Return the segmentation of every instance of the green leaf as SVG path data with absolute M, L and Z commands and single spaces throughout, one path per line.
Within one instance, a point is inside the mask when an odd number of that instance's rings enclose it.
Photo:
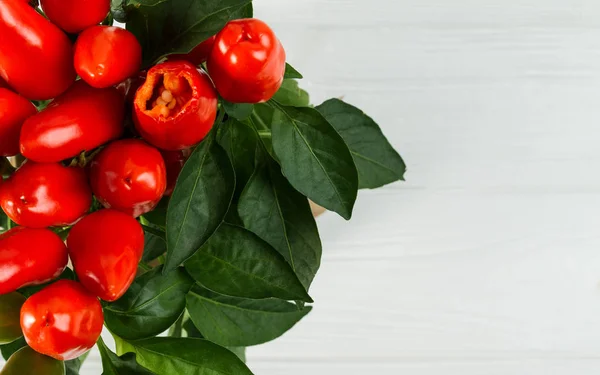
M 223 106 L 227 114 L 232 117 L 240 121 L 246 120 L 252 113 L 254 108 L 254 104 L 244 103 L 231 103 L 223 100 Z
M 20 349 L 10 357 L 0 372 L 0 375 L 22 375 L 26 374 L 61 375 L 65 375 L 65 367 L 64 362 L 46 356 L 38 353 L 29 347 L 24 347 Z
M 7 360 L 17 351 L 22 348 L 26 346 L 27 344 L 23 336 L 15 341 L 8 344 L 2 345 L 0 345 L 0 350 L 4 359 Z
M 0 295 L 0 345 L 8 344 L 15 341 L 22 336 L 22 332 L 20 322 L 20 314 L 21 306 L 25 303 L 26 299 L 24 296 L 16 292 L 8 293 L 9 294 Z
M 299 87 L 298 81 L 289 79 L 284 81 L 281 87 L 277 92 L 272 99 L 282 105 L 287 106 L 302 107 L 306 107 L 310 106 L 310 101 L 309 94 L 304 90 Z
M 213 236 L 185 265 L 190 275 L 204 286 L 216 292 L 227 295 L 248 298 L 260 299 L 273 297 L 288 300 L 297 300 L 312 302 L 298 278 L 291 268 L 275 249 L 252 233 L 240 227 L 227 224 L 223 224 Z
M 273 149 L 279 160 L 283 173 L 294 188 L 316 203 L 332 211 L 336 212 L 346 219 L 351 219 L 353 207 L 357 197 L 358 183 L 358 175 L 350 151 L 339 134 L 318 111 L 312 108 L 301 108 L 289 107 L 273 104 L 276 109 L 272 125 Z
M 151 337 L 166 331 L 178 319 L 185 307 L 185 296 L 193 284 L 193 280 L 180 268 L 167 274 L 162 274 L 159 267 L 137 278 L 124 296 L 114 303 L 107 304 L 104 308 L 105 322 L 111 332 L 127 340 L 136 340 Z
M 290 65 L 291 64 L 286 63 L 285 73 L 284 75 L 284 79 L 302 79 L 303 77 L 297 70 Z
M 155 226 L 162 228 L 166 228 L 166 223 L 167 211 L 169 203 L 169 197 L 164 197 L 153 210 L 141 216 L 150 223 Z
M 59 280 L 65 279 L 72 280 L 76 280 L 76 276 L 74 272 L 70 268 L 66 268 L 60 276 L 56 279 L 44 284 L 40 285 L 36 285 L 23 288 L 18 290 L 18 292 L 28 298 L 43 289 L 47 286 Z
M 127 353 L 120 357 L 108 349 L 101 337 L 97 343 L 99 349 L 102 361 L 103 371 L 102 375 L 154 375 L 154 373 L 139 365 L 136 361 L 136 355 L 133 353 Z
M 274 162 L 268 161 L 266 165 L 259 168 L 251 178 L 240 198 L 238 205 L 238 213 L 246 228 L 254 233 L 272 246 L 285 258 L 307 290 L 312 282 L 320 266 L 322 251 L 322 247 L 318 230 L 307 199 L 290 185 Z
M 169 54 L 178 53 L 184 54 L 189 52 L 200 43 L 219 32 L 229 20 L 252 17 L 252 0 L 131 0 L 125 8 L 128 18 L 127 29 L 136 35 L 142 46 L 144 53 L 144 61 L 148 64 L 152 63 Z
M 238 198 L 254 171 L 257 148 L 259 146 L 257 132 L 246 124 L 231 118 L 219 128 L 218 142 L 227 153 L 235 171 L 236 189 L 234 200 Z
M 121 342 L 121 350 L 125 352 L 132 352 L 137 354 L 137 362 L 144 367 L 158 374 L 212 375 L 253 375 L 247 367 L 234 353 L 209 341 L 195 338 L 165 338 L 161 337 L 132 342 Z
M 145 242 L 144 251 L 142 259 L 143 262 L 149 262 L 153 260 L 166 253 L 167 249 L 165 239 L 160 236 L 147 232 L 145 232 L 145 236 L 144 238 Z
M 306 307 L 300 310 L 292 303 L 275 299 L 252 300 L 225 296 L 214 293 L 199 286 L 195 286 L 187 297 L 187 308 L 194 323 L 207 339 L 223 346 L 231 346 L 236 347 L 258 345 L 273 340 L 282 335 L 290 329 L 306 315 L 311 311 L 312 307 Z
M 88 356 L 90 352 L 89 351 L 77 358 L 72 360 L 66 361 L 65 362 L 66 375 L 79 375 L 80 371 L 81 368 L 85 360 Z
M 169 205 L 167 216 L 167 253 L 164 271 L 168 272 L 176 268 L 194 254 L 196 250 L 202 246 L 220 225 L 228 211 L 235 189 L 235 179 L 233 169 L 226 152 L 214 141 L 214 132 L 194 150 L 186 163 L 180 175 Z
M 349 147 L 358 170 L 359 178 L 359 188 L 373 189 L 400 180 L 404 180 L 404 175 L 406 171 L 406 165 L 401 157 L 388 141 L 378 125 L 369 117 L 359 109 L 338 99 L 330 99 L 316 108 L 336 129 Z

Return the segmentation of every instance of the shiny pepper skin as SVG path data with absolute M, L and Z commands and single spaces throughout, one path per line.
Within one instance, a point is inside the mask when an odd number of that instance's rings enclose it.
M 43 284 L 57 278 L 67 266 L 68 258 L 67 249 L 60 237 L 49 229 L 37 229 L 22 227 L 16 227 L 0 235 L 0 281 L 0 294 L 10 293 L 26 286 Z
M 162 197 L 166 189 L 167 173 L 164 161 L 159 151 L 141 140 L 133 139 L 126 139 L 112 142 L 93 159 L 90 169 L 90 179 L 93 192 L 97 199 L 106 207 L 115 209 L 137 217 L 154 209 Z
M 20 225 L 32 228 L 40 228 L 71 225 L 83 216 L 90 208 L 92 201 L 92 193 L 87 181 L 87 177 L 83 169 L 76 167 L 66 167 L 58 163 L 39 163 L 27 161 L 5 182 L 0 185 L 0 205 L 10 219 Z
M 141 225 L 132 217 L 122 212 L 111 209 L 102 209 L 85 217 L 72 228 L 67 241 L 69 252 L 74 269 L 82 284 L 90 291 L 105 301 L 114 301 L 120 298 L 127 290 L 135 278 L 138 264 L 141 259 L 144 247 L 144 233 Z
M 187 54 L 173 54 L 168 56 L 167 59 L 169 61 L 173 61 L 182 60 L 187 61 L 197 66 L 207 61 L 208 57 L 210 54 L 215 43 L 216 35 L 209 38 L 198 45 L 190 52 Z
M 105 19 L 110 9 L 110 0 L 40 0 L 40 4 L 44 12 L 50 21 L 68 33 L 78 33 L 94 25 L 97 25 Z
M 57 27 L 41 15 L 25 1 L 5 0 L 0 0 L 0 75 L 13 89 L 30 100 L 45 100 L 53 98 L 61 94 L 74 82 L 76 75 L 73 65 L 73 55 L 72 44 L 66 35 Z
M 20 318 L 21 326 L 26 342 L 31 348 L 40 353 L 59 360 L 72 360 L 82 355 L 93 347 L 101 334 L 104 320 L 101 304 L 96 297 L 91 294 L 79 283 L 69 280 L 59 280 L 30 297 L 22 307 Z
M 185 61 L 172 61 L 153 66 L 148 72 L 146 82 L 137 90 L 134 102 L 134 114 L 133 119 L 136 128 L 142 137 L 151 144 L 161 149 L 168 150 L 182 150 L 190 147 L 200 142 L 210 131 L 216 118 L 217 108 L 217 94 L 208 76 L 190 63 Z
M 75 68 L 80 77 L 90 85 L 97 88 L 104 88 L 118 84 L 137 73 L 142 63 L 142 49 L 136 37 L 130 32 L 122 28 L 107 26 L 92 26 L 80 34 L 75 45 Z
M 269 101 L 281 86 L 284 79 L 286 54 L 282 45 L 268 25 L 257 19 L 240 19 L 231 21 L 217 34 L 215 42 L 207 63 L 208 70 L 218 92 L 225 100 L 235 103 L 257 103 Z
M 37 113 L 35 106 L 29 101 L 23 97 L 5 88 L 0 88 L 0 156 L 16 156 L 19 152 L 19 138 L 22 125 L 27 118 Z
M 21 154 L 29 159 L 39 162 L 56 162 L 77 156 L 82 152 L 92 150 L 108 142 L 121 136 L 123 132 L 124 107 L 124 99 L 122 95 L 116 88 L 96 89 L 91 87 L 82 81 L 78 81 L 69 90 L 49 104 L 47 108 L 25 121 L 21 130 L 20 143 Z

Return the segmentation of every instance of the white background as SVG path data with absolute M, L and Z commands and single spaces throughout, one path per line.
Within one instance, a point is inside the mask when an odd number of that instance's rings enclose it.
M 318 220 L 324 241 L 324 262 L 311 293 L 316 302 L 314 312 L 280 340 L 249 350 L 249 365 L 256 375 L 402 374 L 417 375 L 512 375 L 599 374 L 600 358 L 600 2 L 592 0 L 256 0 L 254 13 L 271 24 L 288 50 L 289 61 L 307 77 L 301 85 L 310 91 L 316 104 L 329 97 L 343 96 L 375 118 L 409 165 L 408 182 L 378 190 L 361 192 L 353 220 L 348 223 L 330 213 Z M 102 372 L 96 355 L 85 366 L 84 374 L 97 375 Z

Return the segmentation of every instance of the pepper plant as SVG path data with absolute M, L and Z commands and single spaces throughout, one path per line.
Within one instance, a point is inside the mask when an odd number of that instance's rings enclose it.
M 321 264 L 322 245 L 309 201 L 350 220 L 359 189 L 373 189 L 403 179 L 406 166 L 372 118 L 341 99 L 330 99 L 315 107 L 298 82 L 304 77 L 286 61 L 285 49 L 268 25 L 254 17 L 251 0 L 89 0 L 45 0 L 37 1 L 0 0 L 0 168 L 4 179 L 0 186 L 0 351 L 7 362 L 0 374 L 78 374 L 90 349 L 96 344 L 101 354 L 104 375 L 253 374 L 245 363 L 245 348 L 275 340 L 301 321 L 313 309 L 310 288 Z M 117 352 L 112 352 L 100 336 L 103 326 L 114 338 Z M 112 26 L 117 20 L 124 28 Z

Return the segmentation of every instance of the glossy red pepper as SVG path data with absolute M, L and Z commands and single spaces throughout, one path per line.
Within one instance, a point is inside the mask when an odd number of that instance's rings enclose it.
M 40 14 L 25 1 L 0 0 L 0 76 L 9 83 L 12 88 L 29 99 L 44 100 L 53 98 L 61 94 L 74 82 L 76 75 L 73 65 L 73 57 L 72 44 L 63 32 Z
M 60 237 L 49 229 L 37 229 L 22 227 L 16 227 L 0 235 L 0 294 L 10 293 L 26 286 L 43 284 L 52 280 L 59 276 L 67 266 L 68 260 L 67 249 Z
M 114 301 L 120 298 L 127 290 L 135 278 L 138 264 L 141 259 L 144 247 L 144 233 L 142 227 L 134 218 L 122 212 L 111 209 L 103 209 L 88 215 L 75 225 L 70 232 L 67 241 L 69 252 L 74 269 L 82 284 L 93 293 L 106 301 Z
M 97 25 L 105 19 L 110 9 L 110 0 L 40 0 L 40 4 L 45 14 L 50 21 L 64 30 L 69 33 L 78 33 L 94 25 Z
M 19 95 L 5 88 L 0 88 L 0 156 L 16 156 L 19 152 L 19 138 L 22 125 L 27 118 L 38 112 L 35 107 L 31 102 Z
M 268 101 L 278 91 L 282 84 L 285 71 L 286 54 L 282 45 L 268 25 L 257 19 L 238 19 L 230 22 L 217 34 L 215 44 L 208 59 L 207 68 L 219 94 L 226 100 L 235 103 L 256 103 Z
M 207 61 L 208 57 L 212 50 L 216 37 L 216 35 L 209 38 L 198 45 L 188 54 L 172 54 L 167 57 L 167 61 L 177 61 L 182 60 L 190 62 L 195 65 L 199 65 Z
M 83 169 L 76 167 L 66 167 L 59 163 L 39 163 L 27 161 L 4 183 L 0 185 L 0 205 L 10 219 L 20 225 L 32 228 L 42 228 L 54 226 L 64 226 L 73 224 L 89 210 L 92 202 L 92 193 L 87 181 L 87 177 Z
M 167 173 L 167 187 L 164 194 L 166 196 L 170 196 L 174 190 L 177 180 L 185 163 L 189 157 L 191 153 L 190 148 L 185 150 L 175 151 L 161 151 L 161 153 L 165 162 Z
M 142 61 L 142 49 L 136 37 L 130 32 L 122 28 L 106 26 L 92 26 L 80 34 L 75 45 L 75 68 L 80 77 L 90 85 L 97 88 L 103 88 L 115 85 L 134 75 L 140 68 Z
M 55 162 L 77 156 L 82 152 L 92 150 L 108 142 L 121 136 L 123 132 L 124 106 L 124 98 L 116 88 L 96 89 L 89 86 L 84 81 L 78 81 L 72 88 L 49 104 L 47 108 L 27 120 L 23 125 L 20 138 L 20 148 L 21 154 L 32 160 L 40 162 Z
M 90 181 L 95 197 L 106 207 L 115 209 L 136 217 L 148 212 L 155 208 L 165 192 L 167 175 L 165 164 L 159 151 L 155 148 L 140 140 L 134 139 L 126 139 L 112 142 L 93 159 L 90 169 Z
M 30 297 L 22 307 L 20 318 L 21 326 L 26 342 L 31 348 L 40 353 L 59 360 L 71 360 L 83 355 L 93 347 L 100 336 L 102 330 L 104 319 L 101 305 L 97 298 L 91 294 L 80 284 L 71 280 L 59 280 Z
M 134 114 L 133 118 L 135 126 L 144 139 L 154 146 L 166 150 L 180 150 L 188 148 L 200 142 L 210 131 L 216 118 L 217 108 L 217 95 L 208 76 L 190 63 L 185 61 L 174 61 L 160 64 L 155 66 L 148 71 L 146 82 L 138 89 L 134 102 Z

